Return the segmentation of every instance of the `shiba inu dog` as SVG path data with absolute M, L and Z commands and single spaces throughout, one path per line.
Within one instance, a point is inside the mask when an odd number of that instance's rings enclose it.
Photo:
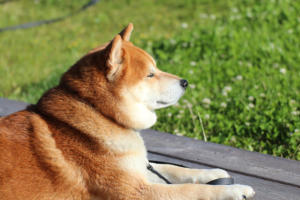
M 171 165 L 153 164 L 154 168 L 175 184 L 167 185 L 158 177 L 146 169 L 148 162 L 144 144 L 138 130 L 149 128 L 156 122 L 155 109 L 163 108 L 176 103 L 183 94 L 188 85 L 187 81 L 176 76 L 159 70 L 153 58 L 141 49 L 128 42 L 134 25 L 130 24 L 109 43 L 93 50 L 78 61 L 62 76 L 59 85 L 46 92 L 40 99 L 37 104 L 29 107 L 25 110 L 0 118 L 0 200 L 35 199 L 39 200 L 58 199 L 104 199 L 121 200 L 125 199 L 174 200 L 237 200 L 254 197 L 254 192 L 251 187 L 240 185 L 222 185 L 215 186 L 203 184 L 211 180 L 229 176 L 226 171 L 219 169 L 189 169 Z

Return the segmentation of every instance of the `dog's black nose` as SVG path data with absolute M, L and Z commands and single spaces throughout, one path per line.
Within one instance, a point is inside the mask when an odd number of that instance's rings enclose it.
M 188 85 L 188 81 L 184 79 L 181 79 L 180 81 L 180 85 L 184 88 L 186 89 Z

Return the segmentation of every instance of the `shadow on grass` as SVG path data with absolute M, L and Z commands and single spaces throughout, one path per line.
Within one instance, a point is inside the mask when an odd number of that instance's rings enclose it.
M 0 4 L 3 4 L 15 1 L 17 0 L 2 0 L 1 2 L 0 0 Z

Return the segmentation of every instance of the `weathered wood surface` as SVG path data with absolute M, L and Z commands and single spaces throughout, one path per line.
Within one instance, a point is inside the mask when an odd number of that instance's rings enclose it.
M 275 182 L 277 182 L 295 186 L 300 188 L 300 162 L 258 153 L 243 150 L 227 146 L 191 139 L 191 138 L 175 136 L 170 134 L 164 134 L 151 130 L 147 130 L 143 136 L 149 151 L 166 155 L 176 158 L 178 158 L 197 163 L 213 167 L 218 167 L 251 176 L 254 176 Z M 148 132 L 151 134 L 146 134 Z
M 3 98 L 0 98 L 0 116 L 2 116 L 10 114 L 19 110 L 21 110 L 25 108 L 28 104 L 25 104 L 27 103 L 12 100 L 8 100 Z
M 171 162 L 194 168 L 221 168 L 227 170 L 235 180 L 235 183 L 242 184 L 251 185 L 256 192 L 255 200 L 300 200 L 300 181 L 299 177 L 300 173 L 300 162 L 261 154 L 242 150 L 222 145 L 200 141 L 184 137 L 177 136 L 166 133 L 162 133 L 151 130 L 144 130 L 142 134 L 149 153 L 148 155 L 149 159 Z
M 145 130 L 141 132 L 148 150 L 148 155 L 149 159 L 176 163 L 195 168 L 222 168 L 228 171 L 235 179 L 235 183 L 251 185 L 256 190 L 256 200 L 300 200 L 300 162 L 292 160 L 265 155 L 259 153 L 246 151 L 222 145 L 200 141 L 189 138 L 176 136 L 166 133 L 162 133 L 151 130 Z M 25 108 L 27 104 L 20 102 L 8 100 L 0 98 L 0 117 Z

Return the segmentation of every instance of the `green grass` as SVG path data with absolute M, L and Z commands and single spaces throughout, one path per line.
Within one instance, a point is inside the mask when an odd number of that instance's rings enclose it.
M 132 37 L 133 42 L 145 49 L 156 58 L 161 69 L 177 74 L 189 80 L 190 87 L 178 105 L 158 111 L 159 119 L 155 129 L 195 138 L 220 143 L 254 151 L 300 160 L 300 50 L 300 2 L 290 0 L 252 0 L 214 1 L 210 0 L 200 1 L 192 0 L 179 2 L 175 0 L 159 1 L 118 1 L 103 1 L 83 13 L 59 23 L 28 30 L 0 33 L 1 46 L 0 73 L 1 77 L 0 96 L 23 100 L 34 103 L 45 90 L 58 82 L 59 77 L 65 70 L 90 49 L 110 39 L 130 21 L 134 23 L 136 29 Z M 0 13 L 0 22 L 5 26 L 40 19 L 59 16 L 81 6 L 78 2 L 54 0 L 50 1 L 39 1 L 35 4 L 27 1 L 14 1 L 0 6 L 4 12 Z M 10 13 L 16 13 L 13 17 Z

